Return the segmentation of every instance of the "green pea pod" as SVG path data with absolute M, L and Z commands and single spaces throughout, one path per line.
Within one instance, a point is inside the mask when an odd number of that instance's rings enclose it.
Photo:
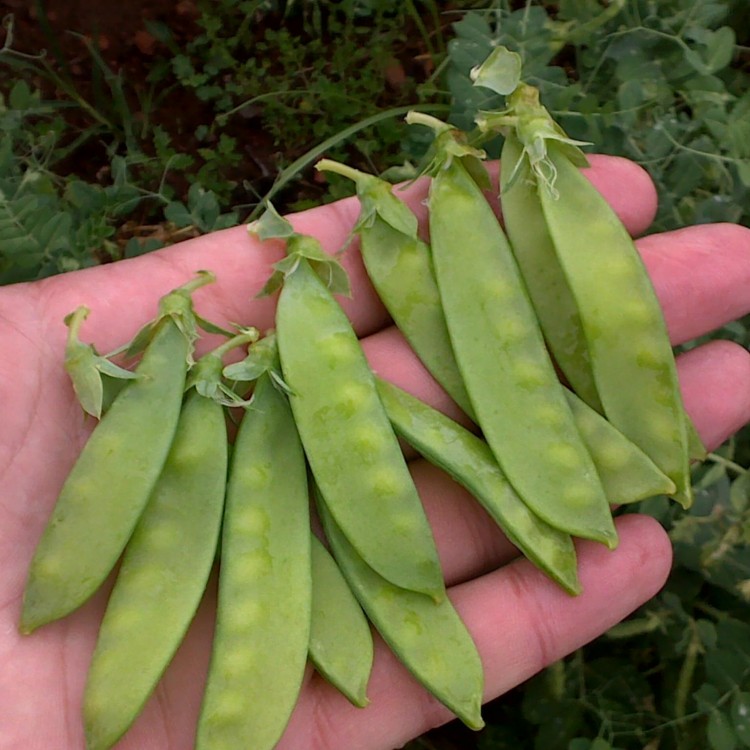
M 571 537 L 538 518 L 518 497 L 504 476 L 486 443 L 451 419 L 392 384 L 379 379 L 378 389 L 389 417 L 400 435 L 427 459 L 444 470 L 472 494 L 524 555 L 571 594 L 579 594 L 581 589 L 577 573 L 576 553 Z
M 461 160 L 472 158 L 474 152 L 463 145 L 446 125 L 424 117 L 411 119 L 433 125 L 438 130 L 435 163 L 429 197 L 431 242 L 435 272 L 453 349 L 479 424 L 495 458 L 518 495 L 542 519 L 564 532 L 616 546 L 617 538 L 607 498 L 590 455 L 578 431 L 505 236 L 482 191 Z
M 83 706 L 88 750 L 105 750 L 115 744 L 136 718 L 175 653 L 198 607 L 214 560 L 223 507 L 227 465 L 227 435 L 223 406 L 192 391 L 187 395 L 168 457 L 150 499 L 128 544 L 102 623 L 88 675 Z
M 298 697 L 307 659 L 311 611 L 311 581 L 309 503 L 304 455 L 286 397 L 275 387 L 269 374 L 262 374 L 256 385 L 253 399 L 239 427 L 231 458 L 223 530 L 216 631 L 204 698 L 197 733 L 196 750 L 210 750 L 253 746 L 253 750 L 269 750 L 278 742 Z
M 25 591 L 20 629 L 27 633 L 46 623 L 64 617 L 84 603 L 101 584 L 113 568 L 129 539 L 161 471 L 177 426 L 185 380 L 190 343 L 171 316 L 159 322 L 136 370 L 139 377 L 129 382 L 116 398 L 88 440 L 66 480 L 33 558 Z
M 369 278 L 394 322 L 431 374 L 466 414 L 473 417 L 473 409 L 455 361 L 432 268 L 429 248 L 417 235 L 418 222 L 416 217 L 405 204 L 392 193 L 392 187 L 388 182 L 325 158 L 317 164 L 317 169 L 333 171 L 355 180 L 362 209 L 356 229 L 360 237 L 361 254 Z
M 320 511 L 326 533 L 336 559 L 352 590 L 375 627 L 395 654 L 418 681 L 435 697 L 472 729 L 480 729 L 483 725 L 481 710 L 483 687 L 482 665 L 473 640 L 448 597 L 437 602 L 421 594 L 394 585 L 379 575 L 366 564 L 336 525 L 332 517 L 318 497 Z
M 538 191 L 546 223 L 577 304 L 586 338 L 593 375 L 606 417 L 634 443 L 639 446 L 676 485 L 675 499 L 687 508 L 693 501 L 688 458 L 688 438 L 685 413 L 678 384 L 675 361 L 662 313 L 646 270 L 629 234 L 601 195 L 585 177 L 552 143 L 549 147 L 549 158 L 555 169 L 557 198 L 544 188 Z
M 605 490 L 610 503 L 617 505 L 632 503 L 660 494 L 673 494 L 676 486 L 656 465 L 646 454 L 629 440 L 604 417 L 592 409 L 573 393 L 566 389 L 566 395 L 581 436 L 589 450 Z
M 443 577 L 431 529 L 396 437 L 377 394 L 374 378 L 352 326 L 338 303 L 304 257 L 299 257 L 285 278 L 276 311 L 276 332 L 284 379 L 290 390 L 290 403 L 313 475 L 336 522 L 361 556 L 384 577 L 395 584 L 439 598 L 444 595 Z M 292 258 L 298 242 L 307 242 L 313 238 L 291 237 L 287 250 Z
M 576 394 L 597 411 L 603 412 L 594 380 L 577 304 L 556 254 L 555 248 L 549 233 L 528 161 L 522 158 L 523 150 L 514 131 L 506 133 L 501 156 L 501 164 L 505 166 L 501 178 L 508 172 L 514 172 L 511 184 L 502 184 L 500 195 L 504 225 L 512 248 L 546 341 L 558 366 Z
M 309 656 L 318 671 L 356 706 L 363 707 L 369 703 L 366 692 L 373 661 L 373 638 L 366 617 L 332 556 L 316 536 L 312 536 L 312 613 L 309 648 Z

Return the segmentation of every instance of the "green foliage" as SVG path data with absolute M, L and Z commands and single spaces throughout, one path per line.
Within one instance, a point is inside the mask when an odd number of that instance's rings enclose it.
M 467 13 L 454 27 L 456 36 L 449 44 L 450 65 L 446 75 L 453 98 L 452 121 L 470 128 L 477 110 L 501 107 L 502 98 L 472 86 L 468 74 L 495 46 L 503 44 L 523 56 L 523 77 L 541 89 L 544 102 L 572 137 L 593 143 L 598 152 L 624 155 L 643 165 L 654 179 L 660 194 L 660 211 L 653 229 L 666 229 L 698 222 L 725 220 L 750 224 L 746 208 L 750 203 L 750 76 L 739 63 L 738 35 L 748 34 L 739 11 L 741 5 L 728 0 L 696 3 L 692 0 L 617 0 L 606 5 L 594 0 L 561 0 L 554 18 L 542 4 L 529 3 L 522 9 Z

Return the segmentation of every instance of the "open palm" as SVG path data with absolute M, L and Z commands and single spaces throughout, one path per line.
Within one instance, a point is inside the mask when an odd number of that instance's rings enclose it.
M 61 364 L 66 332 L 62 317 L 82 303 L 92 310 L 81 335 L 104 353 L 120 345 L 154 314 L 157 299 L 204 267 L 215 272 L 218 282 L 195 293 L 196 309 L 215 322 L 272 327 L 274 299 L 255 299 L 281 249 L 279 245 L 260 246 L 239 226 L 129 261 L 0 289 L 0 618 L 0 750 L 80 750 L 84 745 L 80 706 L 88 664 L 108 592 L 102 591 L 70 617 L 22 637 L 17 630 L 26 573 L 34 549 L 64 479 L 92 426 L 83 417 Z M 582 595 L 571 599 L 521 558 L 471 498 L 444 474 L 418 459 L 410 464 L 431 521 L 451 595 L 476 641 L 486 670 L 486 699 L 498 696 L 545 666 L 599 635 L 659 591 L 670 569 L 669 539 L 652 519 L 633 515 L 619 520 L 620 546 L 613 553 L 594 543 L 579 544 Z M 660 297 L 674 344 L 686 341 L 750 312 L 750 231 L 729 225 L 705 225 L 641 239 L 638 244 Z M 403 670 L 382 643 L 378 643 L 367 709 L 356 709 L 312 672 L 279 748 L 313 750 L 379 750 L 395 747 L 452 717 Z M 188 750 L 192 745 L 209 656 L 215 594 L 214 581 L 181 649 L 135 726 L 117 746 L 122 750 Z M 716 341 L 681 356 L 678 365 L 686 405 L 708 447 L 715 447 L 750 419 L 750 356 L 737 345 Z M 352 280 L 353 296 L 341 301 L 362 339 L 372 365 L 379 374 L 456 417 L 458 410 L 424 370 L 393 327 L 367 280 L 355 249 L 344 258 Z M 633 234 L 645 231 L 655 211 L 654 188 L 641 170 L 622 159 L 596 157 L 588 175 L 610 201 Z M 291 217 L 298 231 L 315 234 L 331 252 L 343 246 L 359 210 L 355 200 L 346 200 Z M 419 212 L 426 189 L 420 182 L 402 194 Z

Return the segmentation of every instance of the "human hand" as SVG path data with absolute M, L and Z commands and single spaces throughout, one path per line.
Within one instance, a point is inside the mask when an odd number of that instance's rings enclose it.
M 197 310 L 216 323 L 240 323 L 265 329 L 273 325 L 273 298 L 255 299 L 281 252 L 276 244 L 261 246 L 240 226 L 125 262 L 0 289 L 0 397 L 4 424 L 0 440 L 0 570 L 0 706 L 0 748 L 78 750 L 84 746 L 80 707 L 88 663 L 108 594 L 102 589 L 80 610 L 25 637 L 17 633 L 22 594 L 29 562 L 62 483 L 89 432 L 61 363 L 66 333 L 62 318 L 81 303 L 92 309 L 81 335 L 105 353 L 129 339 L 155 312 L 157 298 L 205 267 L 215 272 L 218 281 L 194 294 Z M 478 646 L 486 673 L 486 700 L 494 698 L 605 631 L 655 594 L 665 581 L 671 562 L 669 539 L 653 519 L 629 515 L 618 521 L 620 545 L 613 553 L 593 542 L 578 545 L 583 594 L 572 599 L 521 558 L 475 502 L 440 471 L 418 459 L 410 466 L 431 521 L 450 593 Z M 750 312 L 750 232 L 730 225 L 701 226 L 644 238 L 638 242 L 665 312 L 673 343 L 686 341 Z M 398 746 L 452 717 L 407 674 L 383 644 L 378 641 L 367 709 L 355 708 L 311 671 L 280 748 L 284 750 L 380 750 Z M 188 750 L 192 744 L 208 662 L 216 593 L 214 581 L 181 649 L 135 726 L 117 746 L 121 750 Z M 717 340 L 679 357 L 679 372 L 686 405 L 705 443 L 712 449 L 750 419 L 750 356 L 737 345 Z M 424 370 L 389 320 L 368 282 L 355 251 L 344 256 L 354 289 L 352 299 L 342 299 L 377 373 L 455 417 L 458 411 Z M 645 231 L 655 212 L 655 190 L 644 173 L 625 160 L 595 156 L 589 176 L 610 201 L 633 234 Z M 359 212 L 356 200 L 346 200 L 292 217 L 297 231 L 316 235 L 331 252 L 341 248 Z M 424 181 L 401 193 L 417 211 L 423 211 Z

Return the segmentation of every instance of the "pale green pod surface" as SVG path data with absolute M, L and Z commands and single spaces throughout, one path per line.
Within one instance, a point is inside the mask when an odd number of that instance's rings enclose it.
M 570 534 L 603 542 L 611 548 L 618 542 L 608 502 L 592 460 L 578 432 L 505 235 L 478 185 L 456 158 L 434 176 L 429 196 L 431 245 L 435 272 L 453 349 L 482 431 L 505 476 L 525 503 L 546 522 Z
M 629 440 L 605 418 L 588 406 L 572 392 L 565 390 L 577 425 L 582 437 L 590 452 L 610 502 L 617 505 L 632 503 L 660 494 L 672 494 L 675 490 L 675 485 L 642 450 Z
M 254 398 L 241 423 L 231 457 L 222 540 L 216 631 L 207 682 L 197 730 L 196 750 L 236 750 L 240 748 L 273 749 L 285 729 L 301 688 L 308 652 L 312 597 L 308 487 L 304 456 L 286 397 L 276 389 L 268 375 L 262 375 L 256 385 Z
M 227 436 L 224 412 L 220 404 L 190 391 L 185 401 L 172 445 L 162 472 L 127 547 L 100 629 L 86 684 L 83 710 L 88 750 L 107 750 L 127 730 L 141 710 L 179 646 L 200 603 L 214 560 L 223 509 L 227 466 Z
M 316 536 L 312 536 L 312 577 L 313 585 L 312 612 L 309 647 L 309 656 L 318 671 L 356 706 L 363 707 L 369 703 L 366 692 L 373 661 L 373 638 L 366 617 L 332 556 Z
M 545 338 L 558 366 L 577 395 L 593 408 L 602 411 L 592 372 L 587 345 L 576 303 L 556 255 L 555 248 L 546 225 L 536 185 L 533 180 L 527 159 L 523 158 L 523 150 L 514 131 L 510 131 L 505 138 L 501 155 L 502 175 L 513 173 L 512 184 L 502 183 L 500 197 L 505 229 Z
M 627 230 L 602 196 L 576 167 L 550 142 L 549 156 L 557 172 L 555 187 L 558 197 L 540 186 L 539 193 L 548 229 L 577 305 L 585 333 L 594 377 L 605 416 L 634 443 L 639 446 L 676 485 L 675 499 L 687 507 L 693 502 L 689 467 L 686 419 L 677 378 L 675 361 L 660 306 L 642 261 Z
M 445 595 L 442 573 L 431 529 L 397 439 L 378 396 L 374 378 L 358 340 L 344 311 L 303 257 L 284 281 L 276 312 L 276 332 L 284 379 L 291 390 L 290 402 L 311 469 L 327 505 L 345 535 L 369 565 L 394 584 L 439 598 Z
M 64 617 L 84 603 L 103 582 L 118 560 L 147 502 L 166 458 L 178 421 L 184 388 L 190 342 L 171 318 L 167 317 L 160 322 L 137 368 L 138 378 L 129 382 L 118 395 L 89 438 L 65 482 L 31 563 L 24 599 L 20 630 L 27 633 L 46 623 Z
M 399 434 L 428 460 L 444 470 L 471 493 L 525 556 L 571 594 L 580 593 L 581 587 L 578 579 L 576 552 L 570 535 L 551 526 L 535 515 L 517 495 L 504 476 L 491 451 L 485 442 L 448 417 L 386 381 L 378 380 L 378 389 L 389 417 Z
M 484 681 L 481 660 L 470 634 L 447 596 L 438 603 L 422 594 L 395 586 L 379 575 L 365 563 L 345 537 L 323 505 L 319 503 L 323 524 L 334 555 L 343 573 L 372 623 L 394 653 L 418 681 L 435 697 L 472 729 L 482 729 L 481 707 Z
M 377 216 L 371 226 L 361 230 L 361 253 L 368 275 L 380 298 L 397 326 L 431 374 L 465 413 L 472 417 L 473 410 L 454 357 L 431 264 L 429 247 L 416 237 L 412 238 L 393 228 Z

